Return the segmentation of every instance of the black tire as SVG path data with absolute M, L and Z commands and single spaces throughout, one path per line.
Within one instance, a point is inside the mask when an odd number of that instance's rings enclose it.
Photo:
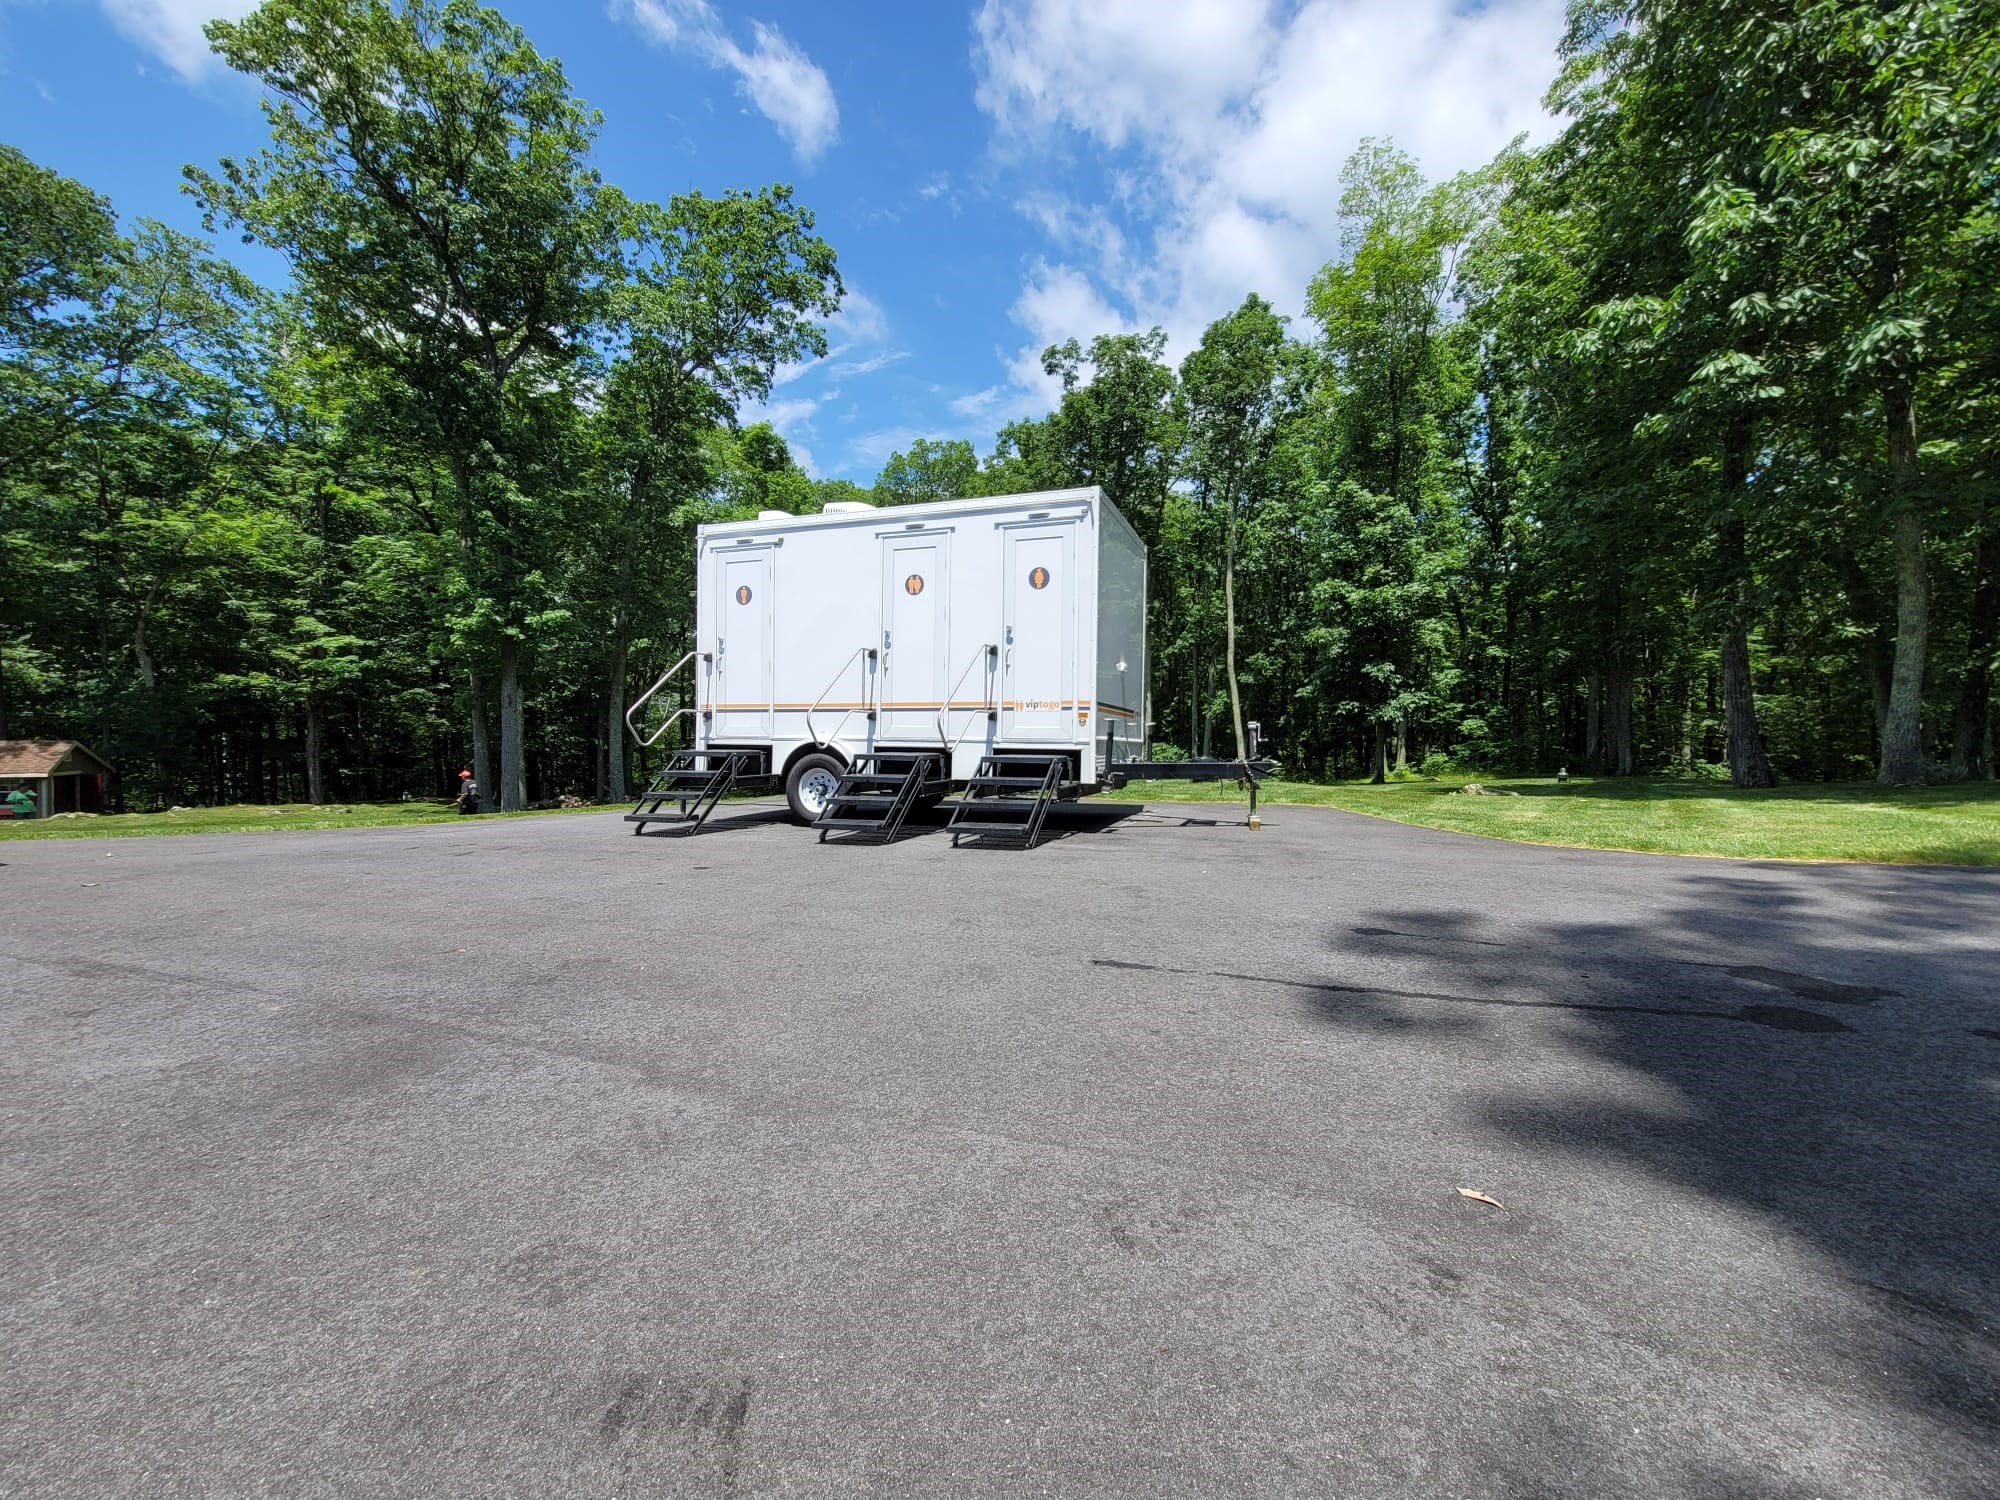
M 832 789 L 825 779 L 829 774 L 836 785 L 845 771 L 844 763 L 831 753 L 815 751 L 801 756 L 790 768 L 785 781 L 785 794 L 793 820 L 802 826 L 810 826 L 815 822 L 825 803 L 824 792 Z

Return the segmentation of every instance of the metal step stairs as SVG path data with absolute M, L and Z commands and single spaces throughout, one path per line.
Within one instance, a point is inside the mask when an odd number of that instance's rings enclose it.
M 910 811 L 930 791 L 944 791 L 944 755 L 915 752 L 875 752 L 856 755 L 814 824 L 823 844 L 830 832 L 873 837 L 885 843 L 893 841 Z
M 964 837 L 1018 841 L 1022 848 L 1032 848 L 1039 838 L 1050 806 L 1056 801 L 1075 796 L 1075 789 L 1064 785 L 1067 757 L 1010 753 L 983 756 L 975 776 L 968 781 L 960 798 L 940 805 L 953 811 L 948 827 L 955 848 Z
M 738 750 L 683 750 L 676 752 L 645 792 L 641 794 L 633 811 L 624 816 L 638 835 L 651 823 L 669 823 L 686 836 L 698 832 L 721 799 L 740 782 L 768 778 L 767 752 L 760 749 Z

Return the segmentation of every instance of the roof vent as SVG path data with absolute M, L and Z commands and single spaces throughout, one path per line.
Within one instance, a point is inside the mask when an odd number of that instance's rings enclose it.
M 775 509 L 760 509 L 757 514 L 756 520 L 763 521 L 789 519 L 793 518 L 791 512 Z
M 839 501 L 826 504 L 823 509 L 825 514 L 855 514 L 871 512 L 877 509 L 872 503 L 858 501 Z

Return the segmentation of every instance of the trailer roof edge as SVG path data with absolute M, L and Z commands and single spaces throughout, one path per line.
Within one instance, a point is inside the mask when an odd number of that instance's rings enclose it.
M 1096 485 L 1072 488 L 881 507 L 866 511 L 803 514 L 735 521 L 701 523 L 697 528 L 697 537 L 752 537 L 820 527 L 899 525 L 933 519 L 1020 510 L 1038 504 L 1059 505 L 1094 504 L 1110 515 L 1136 537 L 1136 532 Z

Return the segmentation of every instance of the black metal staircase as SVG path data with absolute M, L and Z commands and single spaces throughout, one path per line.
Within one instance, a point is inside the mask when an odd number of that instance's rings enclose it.
M 814 824 L 823 843 L 831 832 L 871 836 L 885 843 L 893 840 L 910 811 L 930 792 L 944 791 L 944 757 L 940 754 L 884 752 L 857 754 Z
M 1039 837 L 1050 806 L 1074 790 L 1065 788 L 1063 778 L 1069 762 L 1064 756 L 1004 753 L 984 756 L 974 777 L 967 782 L 961 798 L 941 805 L 953 810 L 949 828 L 955 848 L 963 837 L 1017 841 L 1022 848 L 1032 848 Z
M 761 749 L 738 750 L 683 750 L 676 752 L 646 791 L 641 794 L 633 811 L 624 818 L 635 825 L 634 834 L 642 833 L 648 823 L 669 823 L 688 836 L 698 831 L 720 800 L 741 781 L 762 779 L 768 777 L 767 752 Z

